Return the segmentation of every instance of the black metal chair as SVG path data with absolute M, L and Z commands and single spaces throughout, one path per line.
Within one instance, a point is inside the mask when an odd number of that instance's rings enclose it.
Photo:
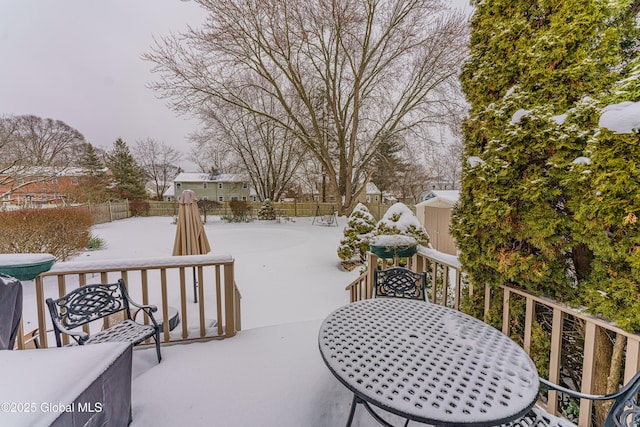
M 575 398 L 592 400 L 593 401 L 613 401 L 604 423 L 604 427 L 621 427 L 636 426 L 640 425 L 640 408 L 638 398 L 640 391 L 640 371 L 632 379 L 617 392 L 605 395 L 593 395 L 581 393 L 552 383 L 544 379 L 540 379 L 542 389 L 554 390 Z M 535 408 L 522 418 L 502 427 L 529 427 L 533 426 L 558 427 L 575 426 L 565 419 L 548 414 L 540 409 Z
M 50 298 L 46 300 L 52 320 L 57 346 L 62 347 L 61 333 L 69 335 L 80 345 L 108 342 L 128 342 L 135 346 L 152 337 L 155 341 L 158 362 L 161 362 L 160 341 L 160 328 L 153 315 L 158 307 L 150 305 L 139 305 L 132 301 L 128 294 L 123 280 L 119 279 L 116 284 L 94 284 L 82 286 L 55 300 Z M 81 331 L 71 331 L 73 329 L 108 316 L 123 312 L 126 320 L 91 335 Z M 130 305 L 140 309 L 136 313 L 143 311 L 149 318 L 152 324 L 148 325 L 139 323 L 131 316 Z
M 391 297 L 413 299 L 426 301 L 426 273 L 417 273 L 406 268 L 398 267 L 394 267 L 388 269 L 380 270 L 376 268 L 374 272 L 375 297 Z

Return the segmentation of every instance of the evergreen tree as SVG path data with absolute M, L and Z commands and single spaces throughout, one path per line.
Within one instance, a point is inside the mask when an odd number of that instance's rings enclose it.
M 472 23 L 471 54 L 461 77 L 463 88 L 471 105 L 470 116 L 464 125 L 465 155 L 460 202 L 452 219 L 452 231 L 461 252 L 460 257 L 472 283 L 481 288 L 486 284 L 522 287 L 554 297 L 566 300 L 578 294 L 579 280 L 589 273 L 591 252 L 577 237 L 574 207 L 583 195 L 571 172 L 576 159 L 583 155 L 589 139 L 597 130 L 597 108 L 594 100 L 618 78 L 620 70 L 629 59 L 629 41 L 633 26 L 628 2 L 579 1 L 539 2 L 498 0 L 477 3 Z
M 421 246 L 429 246 L 429 237 L 426 231 L 412 211 L 404 203 L 394 203 L 387 211 L 383 217 L 376 225 L 374 235 L 392 235 L 397 234 L 406 235 L 414 238 Z
M 276 218 L 276 214 L 270 199 L 265 199 L 265 200 L 258 213 L 258 219 L 261 220 L 275 220 Z
M 603 98 L 601 104 L 605 107 L 600 118 L 601 130 L 590 139 L 586 153 L 580 162 L 576 162 L 573 180 L 580 183 L 582 203 L 575 207 L 577 219 L 582 228 L 578 230 L 581 241 L 591 249 L 593 256 L 590 273 L 585 281 L 582 304 L 587 305 L 593 313 L 603 316 L 628 330 L 636 333 L 640 332 L 640 243 L 640 200 L 637 196 L 640 185 L 640 73 L 640 56 L 636 58 L 629 70 L 614 86 L 611 94 Z M 624 108 L 635 109 L 635 121 L 632 114 L 624 114 Z
M 81 150 L 78 161 L 78 166 L 84 170 L 86 174 L 94 176 L 104 175 L 104 165 L 100 158 L 96 149 L 91 143 L 84 143 Z
M 145 178 L 143 170 L 137 163 L 133 157 L 126 143 L 119 137 L 114 143 L 113 149 L 106 155 L 106 166 L 111 170 L 114 182 L 112 193 L 115 198 L 134 200 L 139 199 L 147 199 L 147 194 L 144 185 Z
M 391 189 L 393 185 L 398 183 L 400 176 L 406 169 L 404 162 L 399 155 L 402 147 L 399 140 L 382 142 L 378 147 L 372 169 L 374 170 L 371 180 L 380 190 L 380 200 L 383 201 L 383 194 L 387 191 Z
M 365 260 L 366 253 L 369 249 L 369 238 L 376 224 L 375 219 L 364 204 L 358 203 L 349 217 L 346 225 L 343 231 L 344 237 L 340 242 L 338 250 L 338 255 L 342 260 L 349 261 L 357 258 L 361 261 Z
M 82 145 L 78 160 L 78 166 L 83 169 L 83 174 L 79 180 L 78 191 L 73 194 L 74 199 L 79 202 L 98 203 L 106 201 L 109 199 L 107 190 L 109 181 L 102 162 L 95 147 L 90 143 L 86 143 Z

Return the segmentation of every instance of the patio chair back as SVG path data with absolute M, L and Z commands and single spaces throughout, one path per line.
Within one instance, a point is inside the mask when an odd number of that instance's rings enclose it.
M 426 273 L 418 273 L 402 267 L 394 267 L 388 269 L 380 270 L 376 268 L 374 271 L 375 297 L 394 297 L 421 300 L 426 301 Z
M 65 295 L 58 299 L 52 300 L 48 304 L 53 318 L 58 318 L 61 324 L 68 329 L 72 329 L 124 310 L 126 319 L 131 319 L 128 297 L 123 281 L 121 280 L 116 283 L 110 284 L 96 284 L 84 285 Z

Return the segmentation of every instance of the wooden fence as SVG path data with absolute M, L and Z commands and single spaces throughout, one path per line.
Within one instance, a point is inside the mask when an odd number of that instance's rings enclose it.
M 324 216 L 336 212 L 337 208 L 334 203 L 311 203 L 280 202 L 272 204 L 277 216 L 281 218 L 296 217 L 305 217 Z M 92 216 L 94 224 L 99 224 L 127 218 L 134 216 L 128 199 L 123 201 L 95 204 L 80 205 L 78 208 L 88 209 Z M 178 202 L 148 201 L 149 209 L 147 216 L 178 216 Z M 228 202 L 222 202 L 219 206 L 200 213 L 205 216 L 229 216 L 233 214 Z M 376 204 L 365 204 L 373 216 L 378 220 L 385 214 L 390 205 Z M 256 218 L 263 204 L 259 202 L 248 202 L 251 217 Z

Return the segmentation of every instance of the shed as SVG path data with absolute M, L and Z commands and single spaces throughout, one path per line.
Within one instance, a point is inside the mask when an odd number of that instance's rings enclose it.
M 440 252 L 453 255 L 457 255 L 455 240 L 449 233 L 452 211 L 453 207 L 459 198 L 459 190 L 435 190 L 430 192 L 425 196 L 425 200 L 416 205 L 416 216 L 429 235 L 431 244 L 433 248 Z

